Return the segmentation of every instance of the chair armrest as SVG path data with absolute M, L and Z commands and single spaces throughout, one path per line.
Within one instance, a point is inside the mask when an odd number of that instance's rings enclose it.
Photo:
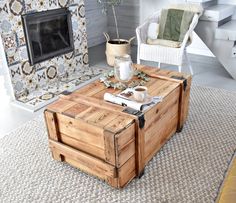
M 185 35 L 184 39 L 182 43 L 181 48 L 184 50 L 189 40 L 189 38 L 192 39 L 192 35 L 194 30 L 198 23 L 198 20 L 200 16 L 197 14 L 195 14 L 193 18 L 192 23 L 191 23 L 188 31 Z

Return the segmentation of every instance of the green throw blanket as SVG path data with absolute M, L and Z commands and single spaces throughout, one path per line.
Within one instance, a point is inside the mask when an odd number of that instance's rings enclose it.
M 183 41 L 184 37 L 188 30 L 193 18 L 194 14 L 193 12 L 181 10 L 173 9 L 163 9 L 161 13 L 160 25 L 159 30 L 158 39 L 161 39 L 174 41 L 181 42 Z

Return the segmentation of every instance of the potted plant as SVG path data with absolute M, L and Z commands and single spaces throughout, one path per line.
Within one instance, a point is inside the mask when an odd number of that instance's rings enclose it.
M 106 44 L 106 52 L 107 62 L 110 66 L 114 66 L 115 57 L 117 56 L 121 56 L 132 53 L 131 52 L 131 41 L 136 37 L 132 37 L 132 38 L 128 40 L 124 39 L 120 39 L 119 31 L 118 26 L 117 17 L 115 7 L 121 4 L 121 0 L 96 0 L 102 5 L 103 9 L 103 13 L 107 13 L 108 6 L 109 7 L 111 7 L 113 14 L 115 23 L 116 33 L 116 39 L 110 39 L 110 37 L 107 32 L 106 34 L 104 31 L 104 35 L 107 41 Z

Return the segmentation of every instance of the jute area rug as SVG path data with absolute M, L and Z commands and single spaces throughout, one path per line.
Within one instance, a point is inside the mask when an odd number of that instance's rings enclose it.
M 0 202 L 41 202 L 77 202 L 81 203 L 86 202 L 149 202 L 182 203 L 187 202 L 206 203 L 215 201 L 220 186 L 224 178 L 224 176 L 236 147 L 236 94 L 217 89 L 193 86 L 191 97 L 191 104 L 189 118 L 182 132 L 173 136 L 168 142 L 146 167 L 145 174 L 141 179 L 135 179 L 125 188 L 121 190 L 114 189 L 101 181 L 84 173 L 79 170 L 60 162 L 54 161 L 51 157 L 48 147 L 47 136 L 43 116 L 29 122 L 15 131 L 4 137 L 0 140 Z

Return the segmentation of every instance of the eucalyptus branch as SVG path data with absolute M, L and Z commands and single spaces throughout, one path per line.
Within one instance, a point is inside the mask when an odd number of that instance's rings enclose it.
M 120 38 L 119 33 L 117 20 L 116 13 L 114 5 L 112 5 L 112 9 L 114 17 L 115 24 L 116 30 L 117 39 L 119 40 L 119 44 L 120 42 Z

